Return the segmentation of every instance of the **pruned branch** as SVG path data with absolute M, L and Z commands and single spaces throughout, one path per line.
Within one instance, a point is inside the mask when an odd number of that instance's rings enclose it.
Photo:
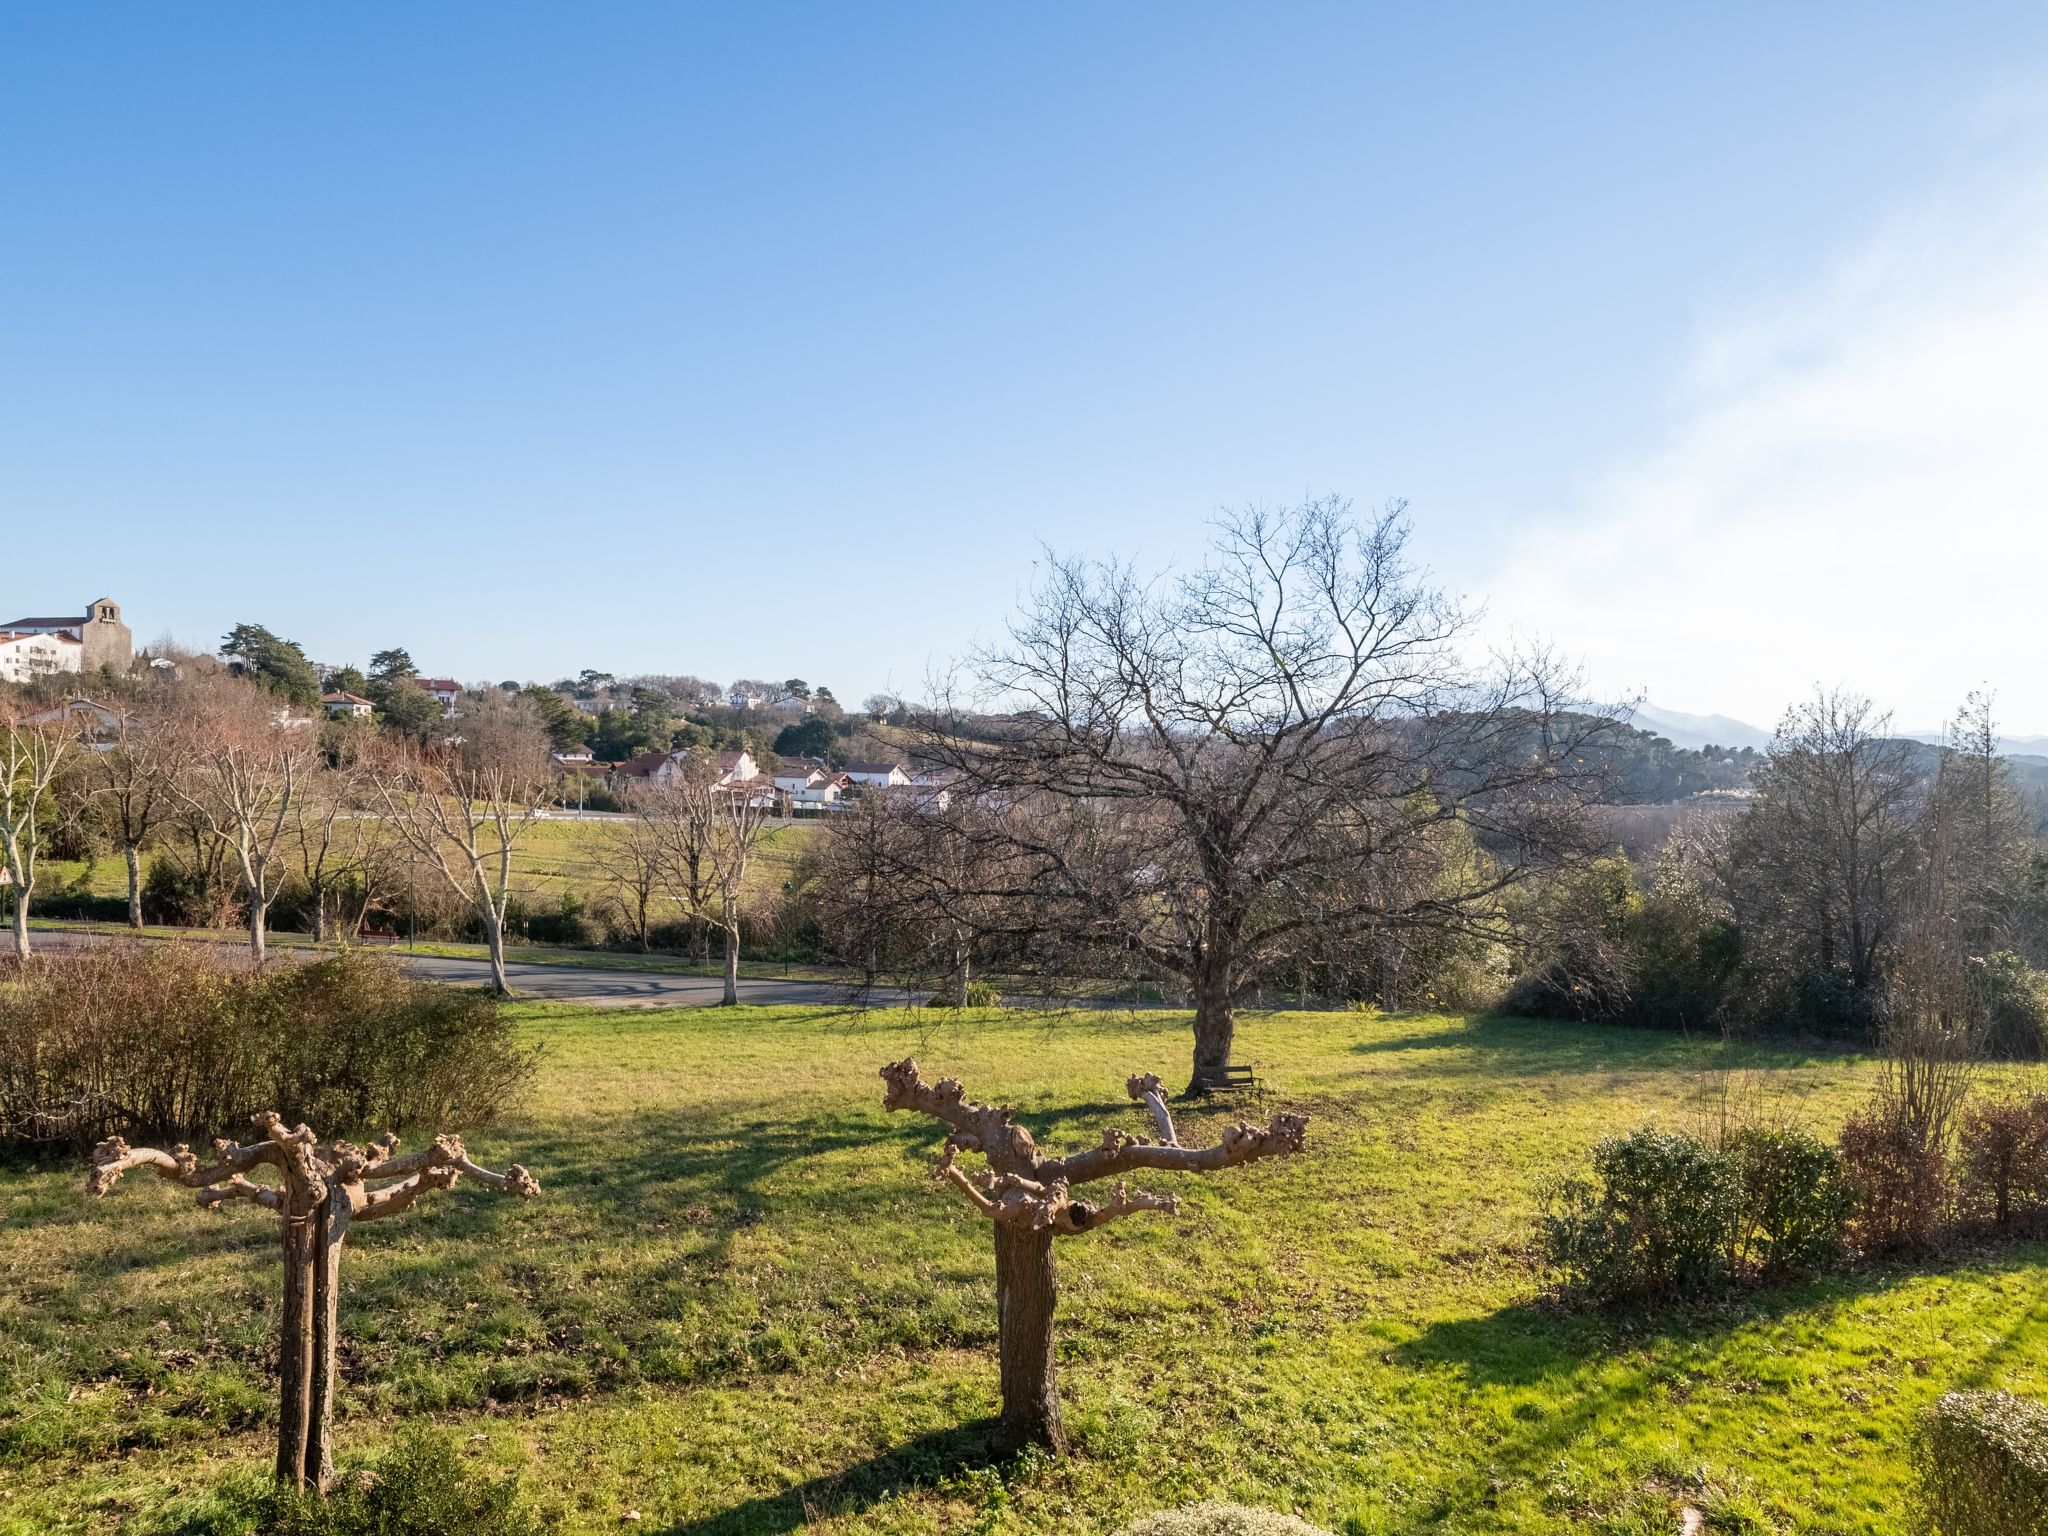
M 1145 1104 L 1151 1113 L 1163 1143 L 1170 1146 L 1178 1144 L 1178 1139 L 1166 1101 L 1164 1085 L 1156 1073 L 1133 1075 L 1127 1082 L 1127 1090 L 1131 1098 Z
M 1208 1172 L 1303 1150 L 1307 1116 L 1281 1111 L 1264 1128 L 1238 1123 L 1215 1146 L 1196 1148 L 1180 1145 L 1165 1105 L 1163 1086 L 1155 1074 L 1133 1075 L 1126 1085 L 1132 1099 L 1147 1104 L 1165 1139 L 1157 1143 L 1113 1127 L 1104 1130 L 1100 1146 L 1062 1158 L 1040 1158 L 1027 1131 L 1015 1123 L 1013 1110 L 971 1102 L 962 1084 L 951 1077 L 927 1084 L 913 1058 L 881 1068 L 886 1087 L 884 1108 L 921 1112 L 951 1127 L 933 1175 L 952 1184 L 980 1213 L 998 1223 L 1033 1231 L 1086 1232 L 1136 1212 L 1176 1212 L 1178 1198 L 1131 1190 L 1121 1182 L 1110 1200 L 1098 1204 L 1073 1197 L 1072 1186 L 1139 1169 L 1185 1172 Z M 978 1180 L 956 1164 L 961 1151 L 989 1155 L 991 1170 Z

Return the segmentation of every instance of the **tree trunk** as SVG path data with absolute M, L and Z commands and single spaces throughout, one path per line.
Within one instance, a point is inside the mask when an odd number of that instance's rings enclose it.
M 728 913 L 727 924 L 724 931 L 724 986 L 722 1004 L 726 1006 L 734 1006 L 738 1004 L 737 986 L 740 943 L 739 925 L 735 914 Z
M 129 925 L 138 930 L 143 927 L 143 919 L 141 899 L 142 881 L 138 846 L 129 845 L 125 850 L 128 885 L 128 901 Z
M 288 1211 L 281 1220 L 283 1277 L 279 1356 L 280 1400 L 276 1478 L 294 1487 L 303 1487 L 306 1479 L 310 1400 L 309 1389 L 313 1355 L 313 1275 L 315 1220 L 312 1214 Z
M 305 1471 L 308 1482 L 324 1493 L 333 1480 L 333 1417 L 337 1375 L 339 1269 L 350 1213 L 347 1193 L 337 1184 L 317 1217 L 311 1259 L 313 1289 L 311 1311 L 312 1324 L 311 1367 Z
M 500 996 L 509 996 L 510 990 L 504 955 L 503 918 L 499 912 L 491 910 L 485 913 L 484 922 L 492 979 L 492 988 Z
M 1002 1408 L 992 1447 L 998 1456 L 1009 1456 L 1035 1444 L 1059 1456 L 1068 1446 L 1058 1404 L 1053 1346 L 1053 1327 L 1057 1288 L 1053 1233 L 996 1223 L 995 1234 Z
M 1234 1031 L 1234 990 L 1226 980 L 1206 969 L 1197 979 L 1195 991 L 1194 1048 L 1194 1072 L 1187 1091 L 1190 1096 L 1204 1092 L 1199 1080 L 1204 1072 L 1226 1067 L 1230 1064 Z
M 248 901 L 248 929 L 252 954 L 258 968 L 262 966 L 266 953 L 266 925 L 267 909 L 252 893 Z
M 10 888 L 13 900 L 12 926 L 14 949 L 18 958 L 26 959 L 31 952 L 28 922 L 29 909 L 28 891 L 17 881 Z
M 313 937 L 316 944 L 324 944 L 328 936 L 327 905 L 326 892 L 316 884 L 311 893 L 314 901 L 313 914 Z

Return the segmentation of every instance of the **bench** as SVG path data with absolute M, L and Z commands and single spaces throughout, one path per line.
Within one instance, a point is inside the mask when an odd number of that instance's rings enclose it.
M 1231 1065 L 1222 1067 L 1198 1069 L 1195 1074 L 1195 1086 L 1203 1092 L 1223 1092 L 1257 1090 L 1258 1084 L 1252 1068 L 1248 1066 Z

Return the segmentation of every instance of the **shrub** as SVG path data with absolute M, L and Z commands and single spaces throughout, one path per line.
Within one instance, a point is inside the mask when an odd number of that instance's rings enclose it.
M 1539 1220 L 1538 1245 L 1567 1287 L 1604 1302 L 1696 1295 L 1724 1286 L 1732 1279 L 1732 1239 L 1743 1204 L 1742 1168 L 1735 1154 L 1716 1151 L 1690 1136 L 1645 1129 L 1599 1142 L 1592 1155 L 1594 1180 L 1566 1179 L 1553 1185 Z
M 1972 982 L 1984 1014 L 1984 1047 L 1989 1054 L 2035 1060 L 2048 1054 L 2048 977 L 2029 968 L 2022 957 L 2006 950 L 1970 961 Z
M 133 1139 L 202 1141 L 215 1134 L 238 1134 L 262 1108 L 319 1126 L 325 1133 L 431 1125 L 437 1132 L 487 1124 L 530 1076 L 535 1056 L 515 1043 L 511 1022 L 485 994 L 407 979 L 389 957 L 352 952 L 313 964 L 250 972 L 210 946 L 113 944 L 75 955 L 44 957 L 0 969 L 0 1143 L 53 1142 L 82 1147 L 114 1133 Z
M 1943 1396 L 1923 1419 L 1911 1452 L 1918 1477 L 1914 1501 L 1915 1528 L 1932 1536 L 2048 1536 L 2048 1406 L 2004 1392 L 1956 1392 Z
M 1850 1232 L 1855 1245 L 1865 1253 L 1928 1251 L 1939 1241 L 1953 1203 L 1947 1154 L 1941 1144 L 1916 1133 L 1909 1121 L 1881 1102 L 1845 1121 L 1839 1140 L 1846 1179 L 1855 1200 Z
M 1734 1263 L 1738 1273 L 1776 1279 L 1818 1273 L 1841 1260 L 1854 1196 L 1846 1181 L 1840 1152 L 1820 1139 L 1794 1130 L 1746 1128 L 1729 1137 L 1728 1150 L 1738 1163 L 1741 1199 L 1734 1239 Z
M 1118 1536 L 1328 1536 L 1324 1530 L 1290 1514 L 1225 1502 L 1202 1502 L 1148 1515 L 1123 1528 Z
M 269 1484 L 236 1489 L 200 1517 L 187 1516 L 169 1528 L 179 1536 L 540 1536 L 545 1527 L 523 1501 L 516 1476 L 495 1479 L 466 1463 L 454 1438 L 444 1432 L 414 1431 L 377 1459 L 342 1476 L 324 1498 Z
M 984 980 L 978 980 L 967 983 L 958 1000 L 957 1006 L 968 1008 L 991 1008 L 1001 1006 L 1002 996 L 993 984 Z M 956 1007 L 955 995 L 950 992 L 943 992 L 930 997 L 927 1007 Z
M 1859 987 L 1846 967 L 1800 971 L 1790 979 L 1782 1005 L 1786 1024 L 1798 1033 L 1863 1041 L 1874 1039 L 1878 1028 L 1877 1000 L 1868 989 Z
M 2048 1096 L 2037 1093 L 2010 1100 L 1974 1105 L 1965 1111 L 1959 1128 L 1957 1169 L 1960 1203 L 1968 1214 L 2001 1230 L 2035 1223 L 2048 1214 Z

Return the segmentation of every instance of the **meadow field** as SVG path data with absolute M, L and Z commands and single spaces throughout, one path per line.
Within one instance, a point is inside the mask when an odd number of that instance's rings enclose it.
M 1019 1110 L 1046 1146 L 1090 1144 L 1104 1124 L 1146 1128 L 1122 1086 L 1131 1071 L 1185 1072 L 1190 1040 L 1183 1014 L 860 1013 L 825 1009 L 583 1012 L 525 1005 L 520 1020 L 547 1055 L 528 1103 L 469 1143 L 481 1162 L 532 1167 L 544 1193 L 524 1204 L 463 1187 L 353 1235 L 343 1303 L 343 1449 L 370 1452 L 413 1415 L 447 1425 L 478 1464 L 518 1470 L 562 1531 L 714 1536 L 790 1532 L 1104 1532 L 1150 1509 L 1214 1495 L 1296 1511 L 1338 1532 L 1673 1532 L 1681 1501 L 1707 1509 L 1716 1531 L 1900 1531 L 1910 1423 L 1940 1391 L 1977 1384 L 2048 1393 L 2048 1244 L 1986 1251 L 1940 1265 L 1870 1268 L 1701 1310 L 1610 1317 L 1555 1307 L 1526 1250 L 1539 1187 L 1608 1132 L 1654 1120 L 1683 1126 L 1728 1072 L 1776 1112 L 1831 1130 L 1870 1085 L 1872 1065 L 1853 1057 L 1597 1027 L 1441 1016 L 1258 1014 L 1243 1019 L 1239 1053 L 1266 1081 L 1264 1102 L 1186 1110 L 1182 1138 L 1206 1143 L 1229 1118 L 1297 1107 L 1312 1115 L 1308 1153 L 1208 1177 L 1144 1180 L 1187 1197 L 1179 1216 L 1131 1219 L 1062 1244 L 1061 1375 L 1075 1455 L 991 1467 L 976 1453 L 996 1392 L 991 1238 L 981 1218 L 928 1176 L 940 1135 L 930 1121 L 883 1114 L 877 1068 L 905 1054 Z M 277 1277 L 270 1216 L 246 1207 L 204 1214 L 186 1193 L 136 1173 L 99 1204 L 85 1197 L 82 1158 L 0 1167 L 0 1534 L 194 1531 L 222 1488 L 265 1475 Z

